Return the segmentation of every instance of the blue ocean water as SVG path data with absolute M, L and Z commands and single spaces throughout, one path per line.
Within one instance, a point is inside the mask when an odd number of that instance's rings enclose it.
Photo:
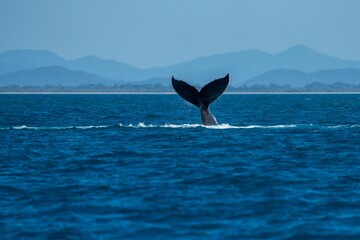
M 259 239 L 360 239 L 360 95 L 224 95 L 210 107 L 221 125 L 216 127 L 202 127 L 199 110 L 185 102 L 176 95 L 0 95 L 0 239 Z

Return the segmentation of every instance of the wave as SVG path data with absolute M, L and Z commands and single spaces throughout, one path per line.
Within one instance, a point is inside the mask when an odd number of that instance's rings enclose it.
M 59 130 L 78 129 L 86 129 L 103 128 L 107 128 L 111 126 L 106 125 L 102 125 L 96 126 L 92 125 L 86 126 L 63 126 L 65 127 L 59 126 L 41 126 L 37 127 L 31 126 L 22 125 L 20 126 L 14 126 L 10 127 L 0 128 L 0 130 Z
M 146 124 L 142 122 L 136 124 L 124 124 L 120 123 L 115 125 L 97 125 L 75 126 L 38 126 L 40 127 L 32 126 L 26 126 L 26 125 L 7 127 L 0 127 L 0 130 L 42 130 L 46 131 L 57 130 L 71 130 L 75 129 L 82 130 L 98 129 L 121 128 L 167 128 L 176 129 L 180 128 L 182 129 L 195 128 L 218 129 L 290 129 L 294 128 L 303 129 L 332 129 L 355 128 L 360 128 L 360 125 L 357 124 L 353 125 L 328 125 L 324 126 L 313 124 L 292 124 L 270 125 L 242 125 L 240 126 L 227 124 L 223 124 L 212 126 L 205 126 L 201 124 L 171 124 L 167 123 L 162 125 L 152 124 Z

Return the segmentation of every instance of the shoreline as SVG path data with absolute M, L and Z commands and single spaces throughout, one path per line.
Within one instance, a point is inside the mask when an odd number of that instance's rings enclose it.
M 72 95 L 87 95 L 85 94 L 92 95 L 167 95 L 176 94 L 176 92 L 0 92 L 0 95 L 58 95 L 67 95 L 65 94 Z M 326 95 L 327 94 L 352 94 L 357 95 L 355 94 L 360 94 L 360 92 L 226 92 L 222 94 L 229 95 L 262 95 L 260 94 L 267 95 L 265 94 L 272 95 L 296 95 L 296 94 L 300 95 L 313 94 L 313 95 L 318 94 Z

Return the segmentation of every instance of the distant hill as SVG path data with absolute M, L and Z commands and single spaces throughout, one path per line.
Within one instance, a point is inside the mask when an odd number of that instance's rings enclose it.
M 61 65 L 62 64 L 66 61 L 65 59 L 51 52 L 43 50 L 18 49 L 20 50 L 10 50 L 0 54 L 0 62 L 15 63 L 24 63 L 35 66 Z
M 99 84 L 112 85 L 116 83 L 116 82 L 95 75 L 80 71 L 75 71 L 64 68 L 60 66 L 51 66 L 47 67 L 43 67 L 35 69 L 27 70 L 22 70 L 6 74 L 0 75 L 0 86 L 13 85 L 26 86 L 38 86 L 53 85 L 72 86 L 76 86 L 84 84 Z
M 346 84 L 360 84 L 360 70 L 358 67 L 357 69 L 353 68 L 351 69 L 334 69 L 326 70 L 315 72 L 311 74 L 316 81 L 322 83 L 328 84 L 332 84 L 338 82 L 340 82 Z
M 303 45 L 297 45 L 277 54 L 271 54 L 256 50 L 250 50 L 220 54 L 212 56 L 198 58 L 181 63 L 167 66 L 147 69 L 142 69 L 123 63 L 111 60 L 105 60 L 94 56 L 90 56 L 72 60 L 68 60 L 48 51 L 36 50 L 12 50 L 0 54 L 0 75 L 21 70 L 27 70 L 56 65 L 75 71 L 81 71 L 89 73 L 105 79 L 116 81 L 122 81 L 130 83 L 157 83 L 166 84 L 170 79 L 172 75 L 179 79 L 185 80 L 196 85 L 202 85 L 212 80 L 223 76 L 230 72 L 232 86 L 239 86 L 251 79 L 253 81 L 257 77 L 277 69 L 281 69 L 295 72 L 285 74 L 277 72 L 271 74 L 279 74 L 284 77 L 283 82 L 290 81 L 296 84 L 304 80 L 304 84 L 311 80 L 306 73 L 312 72 L 329 71 L 329 69 L 360 69 L 360 61 L 349 60 L 345 60 L 319 53 Z M 353 74 L 350 72 L 341 72 L 337 71 L 335 79 L 340 79 L 342 74 Z M 286 80 L 285 75 L 290 76 L 292 80 Z M 352 78 L 348 75 L 347 79 Z M 318 79 L 322 76 L 316 76 Z
M 249 79 L 243 83 L 251 86 L 252 85 L 267 85 L 272 84 L 285 85 L 289 85 L 293 87 L 302 87 L 308 84 L 316 82 L 326 84 L 333 84 L 339 82 L 347 84 L 353 84 L 355 85 L 360 84 L 360 69 L 349 68 L 351 69 L 335 69 L 319 71 L 311 73 L 306 73 L 302 71 L 297 70 L 279 69 L 272 70 L 256 77 Z
M 153 73 L 152 75 L 162 76 L 173 75 L 180 79 L 186 79 L 195 83 L 204 83 L 212 79 L 225 75 L 227 72 L 231 74 L 231 84 L 237 86 L 248 80 L 266 72 L 276 69 L 291 69 L 306 72 L 312 72 L 329 69 L 350 68 L 360 68 L 360 61 L 344 60 L 319 53 L 303 45 L 297 45 L 278 54 L 270 54 L 255 50 L 250 50 L 216 55 L 208 57 L 199 58 L 191 61 L 166 67 L 158 70 L 158 73 Z
M 25 70 L 37 68 L 45 66 L 62 65 L 66 63 L 65 59 L 51 52 L 43 50 L 38 50 L 20 49 L 18 50 L 10 50 L 0 54 L 0 74 L 2 74 L 20 70 Z
M 62 65 L 73 70 L 79 70 L 98 75 L 116 81 L 125 81 L 131 79 L 135 76 L 140 74 L 141 70 L 137 68 L 127 64 L 118 62 L 113 60 L 104 60 L 94 56 L 89 56 L 77 59 L 68 61 Z
M 250 79 L 244 82 L 244 84 L 251 86 L 252 85 L 266 85 L 273 84 L 284 85 L 297 86 L 295 87 L 303 86 L 310 83 L 316 81 L 310 76 L 311 75 L 299 70 L 277 69 L 276 69 L 264 73 L 260 75 Z
M 73 60 L 67 60 L 51 52 L 43 50 L 38 50 L 20 49 L 18 50 L 10 50 L 0 54 L 0 74 L 8 73 L 16 71 L 34 69 L 47 66 L 61 66 L 69 69 L 82 71 L 90 73 L 117 81 L 123 79 L 131 78 L 142 70 L 127 64 L 111 60 L 104 60 L 94 56 L 89 56 L 80 58 Z

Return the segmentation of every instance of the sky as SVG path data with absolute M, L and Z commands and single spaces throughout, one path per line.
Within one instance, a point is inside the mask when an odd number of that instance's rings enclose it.
M 252 49 L 256 49 L 271 53 L 277 53 L 297 44 L 303 44 L 317 51 L 345 59 L 360 59 L 360 1 L 355 0 L 161 0 L 54 0 L 0 0 L 0 52 L 12 49 L 42 49 L 51 51 L 68 59 L 73 59 L 89 55 L 93 55 L 106 59 L 112 59 L 142 68 L 165 66 L 190 60 L 194 58 L 222 53 Z

